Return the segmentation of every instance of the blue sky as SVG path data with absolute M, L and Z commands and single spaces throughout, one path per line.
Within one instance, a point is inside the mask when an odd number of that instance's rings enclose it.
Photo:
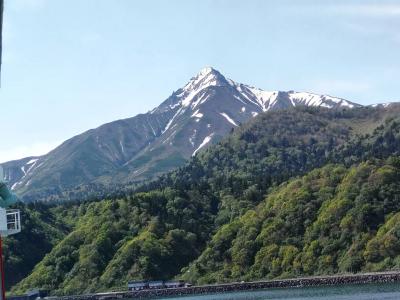
M 213 66 L 229 78 L 268 90 L 287 90 L 310 91 L 329 94 L 364 104 L 400 100 L 399 88 L 400 66 L 400 1 L 302 0 L 201 0 L 5 0 L 4 49 L 0 101 L 2 113 L 2 142 L 0 146 L 0 162 L 45 153 L 67 138 L 104 123 L 146 112 L 159 104 L 175 90 L 182 86 L 204 66 Z

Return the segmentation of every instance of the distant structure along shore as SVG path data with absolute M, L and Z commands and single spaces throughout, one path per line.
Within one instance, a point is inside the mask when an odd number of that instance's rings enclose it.
M 400 271 L 395 271 L 391 272 L 384 272 L 328 276 L 308 277 L 289 279 L 249 282 L 221 284 L 200 286 L 196 286 L 173 288 L 160 288 L 135 290 L 120 292 L 111 292 L 92 294 L 54 297 L 45 297 L 49 300 L 102 300 L 125 299 L 142 299 L 158 297 L 210 294 L 261 289 L 303 287 L 335 285 L 356 284 L 383 283 L 400 282 Z

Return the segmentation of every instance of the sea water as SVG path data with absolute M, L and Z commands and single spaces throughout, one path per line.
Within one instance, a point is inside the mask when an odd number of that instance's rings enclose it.
M 332 286 L 316 287 L 277 289 L 260 290 L 254 291 L 239 292 L 220 294 L 214 294 L 194 296 L 172 297 L 158 299 L 179 300 L 271 300 L 275 299 L 298 300 L 367 300 L 400 300 L 400 283 L 392 283 L 390 284 L 368 284 L 352 285 Z

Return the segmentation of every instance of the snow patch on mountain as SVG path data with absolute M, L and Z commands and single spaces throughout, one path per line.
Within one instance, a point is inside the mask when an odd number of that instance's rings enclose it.
M 396 102 L 389 102 L 385 103 L 378 103 L 370 105 L 372 107 L 381 107 L 386 108 L 394 104 Z
M 354 104 L 346 100 L 340 98 L 334 97 L 327 95 L 320 95 L 312 93 L 302 92 L 292 92 L 292 91 L 288 93 L 289 98 L 294 106 L 300 105 L 313 106 L 320 106 L 329 108 L 333 107 L 333 104 L 339 105 L 345 107 L 353 108 Z
M 240 98 L 239 96 L 235 95 L 232 96 L 243 104 L 246 105 L 248 105 L 248 103 L 247 103 Z
M 162 141 L 163 144 L 167 143 L 169 141 L 176 135 L 177 131 L 178 130 L 174 130 L 167 138 Z M 170 145 L 172 145 L 171 143 L 170 141 Z
M 197 149 L 193 152 L 192 156 L 195 156 L 197 152 L 211 141 L 212 137 L 215 134 L 213 133 L 209 135 L 204 138 L 204 139 Z
M 200 113 L 199 110 L 197 110 L 190 116 L 193 118 L 202 118 L 204 116 L 203 113 Z
M 22 176 L 19 180 L 13 183 L 11 187 L 11 190 L 16 190 L 14 189 L 20 186 L 23 186 L 23 180 L 28 176 L 36 169 L 42 165 L 42 163 L 41 162 L 38 166 L 37 164 L 39 160 L 39 158 L 33 158 L 20 167 L 20 169 L 23 175 Z
M 195 109 L 197 106 L 202 104 L 206 102 L 210 96 L 210 95 L 204 93 L 204 94 L 199 97 L 198 98 L 197 96 L 198 100 L 194 101 L 191 106 L 192 109 Z M 195 94 L 197 95 L 200 93 Z
M 184 107 L 179 108 L 178 110 L 172 118 L 171 118 L 162 132 L 163 133 L 167 131 L 173 123 L 176 117 L 180 115 L 184 112 Z
M 23 166 L 20 168 L 21 170 L 24 174 L 24 177 L 26 175 L 25 166 Z
M 228 122 L 235 126 L 238 126 L 234 120 L 225 113 L 220 113 L 220 115 L 224 117 Z
M 38 158 L 33 159 L 30 160 L 25 164 L 30 165 L 38 161 Z
M 278 96 L 278 91 L 266 91 L 256 88 L 248 86 L 246 86 L 247 90 L 250 91 L 253 96 L 253 98 L 262 109 L 264 111 L 266 111 L 270 109 L 276 101 Z

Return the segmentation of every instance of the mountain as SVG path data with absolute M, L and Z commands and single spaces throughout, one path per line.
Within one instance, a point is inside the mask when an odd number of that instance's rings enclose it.
M 186 159 L 207 145 L 217 142 L 231 130 L 262 112 L 273 110 L 285 109 L 296 106 L 319 106 L 331 108 L 348 107 L 352 108 L 358 105 L 345 100 L 326 96 L 321 96 L 309 93 L 281 92 L 277 91 L 269 92 L 234 82 L 226 78 L 217 71 L 211 68 L 205 68 L 185 86 L 176 92 L 156 109 L 149 114 L 158 114 L 169 109 L 173 110 L 174 114 L 164 129 L 159 139 L 147 147 L 144 152 L 125 164 L 136 178 L 143 172 L 146 176 L 151 176 L 166 163 L 170 162 L 171 152 Z M 151 166 L 139 164 L 143 157 L 147 157 L 152 151 L 158 154 L 151 160 Z
M 270 278 L 310 274 L 325 274 L 346 271 L 390 269 L 397 266 L 399 260 L 396 239 L 399 190 L 400 157 L 400 104 L 389 107 L 366 107 L 347 110 L 301 107 L 263 113 L 240 127 L 216 144 L 199 153 L 181 168 L 166 174 L 123 197 L 81 204 L 72 229 L 34 268 L 30 274 L 13 288 L 18 293 L 37 287 L 51 290 L 55 294 L 71 294 L 125 287 L 127 281 L 137 279 L 166 279 L 181 277 L 197 282 L 218 282 L 224 280 Z
M 234 128 L 263 112 L 290 108 L 300 106 L 311 106 L 331 108 L 351 108 L 361 106 L 346 100 L 329 96 L 302 92 L 266 91 L 232 81 L 213 68 L 204 68 L 183 87 L 175 92 L 159 106 L 147 113 L 130 118 L 109 123 L 83 133 L 68 140 L 45 156 L 28 158 L 3 164 L 6 176 L 14 190 L 27 201 L 43 199 L 50 194 L 55 194 L 82 184 L 95 183 L 101 184 L 134 182 L 152 178 L 184 164 L 186 160 L 204 148 L 219 141 Z
M 18 160 L 10 161 L 2 164 L 2 166 L 5 170 L 4 174 L 5 178 L 6 181 L 11 184 L 11 189 L 14 189 L 18 183 L 18 180 L 23 178 L 24 177 L 29 173 L 30 173 L 35 166 L 37 161 L 38 161 L 39 157 L 28 157 Z

